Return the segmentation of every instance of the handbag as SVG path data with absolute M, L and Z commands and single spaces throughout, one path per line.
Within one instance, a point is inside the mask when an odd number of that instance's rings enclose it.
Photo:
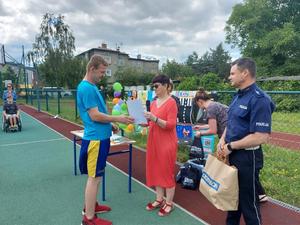
M 189 159 L 196 159 L 194 158 L 204 159 L 205 156 L 202 143 L 201 138 L 197 137 L 194 137 L 191 147 L 189 154 Z
M 219 159 L 212 155 L 208 155 L 207 159 L 200 182 L 199 190 L 215 207 L 221 210 L 226 211 L 233 211 L 238 209 L 239 196 L 238 177 L 238 171 L 234 166 L 229 166 Z
M 176 177 L 176 182 L 181 184 L 181 186 L 182 188 L 194 190 L 198 188 L 199 186 L 200 179 L 202 174 L 202 171 L 200 171 L 196 168 L 195 168 L 188 162 L 181 166 L 179 171 Z

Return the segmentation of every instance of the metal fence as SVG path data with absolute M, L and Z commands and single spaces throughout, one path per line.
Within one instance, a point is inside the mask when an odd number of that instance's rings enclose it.
M 76 90 L 58 90 L 54 91 L 52 90 L 46 91 L 34 89 L 30 89 L 26 91 L 27 95 L 18 97 L 18 102 L 23 102 L 34 106 L 39 110 L 47 111 L 54 115 L 58 114 L 67 119 L 73 120 L 77 121 L 79 116 L 76 105 L 77 105 L 76 98 Z M 267 92 L 275 103 L 276 107 L 275 111 L 272 116 L 272 130 L 275 131 L 296 134 L 300 134 L 300 91 L 267 91 Z M 235 93 L 234 91 L 215 91 L 214 96 L 216 100 L 224 104 L 229 105 Z M 108 105 L 111 106 L 110 104 L 108 99 Z

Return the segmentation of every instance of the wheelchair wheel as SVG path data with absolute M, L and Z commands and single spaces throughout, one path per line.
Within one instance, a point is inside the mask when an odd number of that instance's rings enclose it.
M 2 120 L 2 131 L 5 131 L 6 123 L 6 121 L 3 115 Z
M 17 122 L 18 126 L 18 131 L 21 131 L 22 129 L 22 125 L 21 118 L 18 118 Z

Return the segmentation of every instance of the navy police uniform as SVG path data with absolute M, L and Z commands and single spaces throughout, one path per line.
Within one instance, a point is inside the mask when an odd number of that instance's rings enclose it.
M 225 140 L 226 143 L 237 141 L 252 133 L 258 132 L 265 133 L 271 133 L 271 115 L 274 110 L 275 106 L 270 97 L 264 92 L 254 83 L 248 87 L 242 90 L 239 90 L 233 99 L 228 111 L 228 119 Z M 239 188 L 239 206 L 237 211 L 229 211 L 226 220 L 227 225 L 239 225 L 241 215 L 242 213 L 247 225 L 257 225 L 261 224 L 261 217 L 260 213 L 257 189 L 255 185 L 255 179 L 258 178 L 259 171 L 263 166 L 263 155 L 261 145 L 247 149 L 234 149 L 229 156 L 229 161 L 230 165 L 234 165 L 238 170 Z

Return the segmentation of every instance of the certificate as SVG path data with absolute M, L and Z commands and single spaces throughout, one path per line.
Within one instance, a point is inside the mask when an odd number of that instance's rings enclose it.
M 129 115 L 135 119 L 134 123 L 137 124 L 147 124 L 147 120 L 144 115 L 144 106 L 142 104 L 141 100 L 137 99 L 133 100 L 127 100 L 127 104 Z

